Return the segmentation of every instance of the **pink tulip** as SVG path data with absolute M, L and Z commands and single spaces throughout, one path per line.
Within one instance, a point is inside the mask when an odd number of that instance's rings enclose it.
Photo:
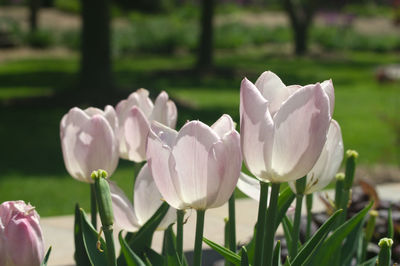
M 163 198 L 173 207 L 177 209 L 184 209 L 191 208 L 199 210 L 203 210 L 220 206 L 228 200 L 235 188 L 240 172 L 242 161 L 240 149 L 240 136 L 234 128 L 234 123 L 229 115 L 224 115 L 210 127 L 199 121 L 192 121 L 185 124 L 179 132 L 158 123 L 153 123 L 148 139 L 147 152 L 148 163 L 155 182 Z
M 116 111 L 118 116 L 120 130 L 118 134 L 120 154 L 121 158 L 127 159 L 136 162 L 141 162 L 146 160 L 145 145 L 148 133 L 149 133 L 151 121 L 157 121 L 171 128 L 175 128 L 177 117 L 177 110 L 175 104 L 168 98 L 168 94 L 164 91 L 160 93 L 153 104 L 149 97 L 149 92 L 144 89 L 140 89 L 131 94 L 126 100 L 122 100 L 116 107 Z
M 127 198 L 122 190 L 113 182 L 109 182 L 112 200 L 113 212 L 114 210 L 115 223 L 121 228 L 127 231 L 134 232 L 138 231 L 152 216 L 162 204 L 162 197 L 155 184 L 149 168 L 147 164 L 145 164 L 137 176 L 134 189 L 134 200 L 132 205 L 131 201 Z M 168 226 L 176 221 L 176 209 L 170 208 L 158 227 L 159 230 L 165 230 Z
M 44 246 L 42 232 L 39 223 L 40 218 L 33 206 L 22 201 L 10 201 L 4 202 L 0 205 L 0 266 L 39 266 L 41 263 L 44 256 Z
M 118 130 L 117 118 L 114 110 L 111 106 L 107 106 L 104 112 L 96 108 L 89 108 L 83 111 L 77 107 L 73 108 L 62 118 L 60 126 L 60 133 L 64 162 L 67 170 L 71 176 L 80 181 L 89 183 L 93 183 L 91 176 L 92 172 L 99 169 L 105 169 L 110 177 L 115 170 L 119 161 L 118 144 L 117 139 L 114 132 Z
M 342 137 L 341 130 L 339 125 L 336 121 L 332 119 L 329 129 L 326 142 L 319 158 L 314 166 L 311 170 L 307 175 L 306 187 L 304 193 L 305 194 L 310 194 L 316 191 L 322 190 L 325 187 L 332 181 L 336 174 L 340 166 L 343 159 L 344 150 Z M 293 192 L 296 193 L 295 182 L 288 182 Z
M 259 77 L 255 85 L 245 78 L 241 85 L 240 109 L 241 123 L 241 142 L 243 157 L 248 169 L 260 180 L 278 183 L 296 180 L 306 175 L 311 169 L 319 157 L 325 143 L 334 105 L 334 95 L 333 86 L 331 81 L 304 86 L 285 86 L 279 78 L 274 73 L 267 71 Z

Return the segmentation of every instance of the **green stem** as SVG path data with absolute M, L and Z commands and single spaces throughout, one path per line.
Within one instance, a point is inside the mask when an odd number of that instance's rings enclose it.
M 184 212 L 186 211 L 182 210 L 177 210 L 177 236 L 176 240 L 177 246 L 177 252 L 179 260 L 182 262 L 183 254 L 183 230 Z
M 378 266 L 389 266 L 391 263 L 391 248 L 393 244 L 393 240 L 390 238 L 384 238 L 379 241 L 379 243 L 380 251 L 378 257 Z
M 309 194 L 306 196 L 306 200 L 307 218 L 306 235 L 306 241 L 310 238 L 311 234 L 312 215 L 313 195 L 313 194 Z
M 292 259 L 296 257 L 297 253 L 299 237 L 301 218 L 301 212 L 302 206 L 303 194 L 296 194 L 296 205 L 294 219 L 292 235 L 292 245 L 290 254 L 290 258 Z
M 263 238 L 264 236 L 265 220 L 267 208 L 268 196 L 268 191 L 269 183 L 267 183 L 260 181 L 260 195 L 258 213 L 257 225 L 255 239 L 256 243 L 255 245 L 254 262 L 254 266 L 261 266 L 263 262 L 263 250 L 264 240 Z
M 194 254 L 193 265 L 196 266 L 201 266 L 202 248 L 203 235 L 204 227 L 204 222 L 205 210 L 197 210 L 196 225 L 196 234 L 195 239 Z
M 96 199 L 95 186 L 94 184 L 90 184 L 90 190 L 91 196 L 90 200 L 91 208 L 91 222 L 94 228 L 97 230 L 97 204 Z
M 103 227 L 103 230 L 105 237 L 107 249 L 107 256 L 108 266 L 115 266 L 117 265 L 116 261 L 115 250 L 113 235 L 113 231 L 112 226 L 108 227 Z
M 236 253 L 236 231 L 235 212 L 235 197 L 234 193 L 233 193 L 229 200 L 229 210 L 228 208 L 229 214 L 229 249 L 235 253 Z
M 264 258 L 263 265 L 266 266 L 271 266 L 272 264 L 273 249 L 274 245 L 273 246 L 274 241 L 275 229 L 274 231 L 276 220 L 277 206 L 279 194 L 280 187 L 280 183 L 271 183 L 271 194 L 270 201 L 266 216 L 266 226 L 270 230 L 266 230 L 264 238 Z

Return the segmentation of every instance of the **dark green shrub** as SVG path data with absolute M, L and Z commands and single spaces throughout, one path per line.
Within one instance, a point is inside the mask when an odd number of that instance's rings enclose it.
M 52 32 L 48 30 L 37 30 L 33 32 L 31 32 L 26 34 L 25 39 L 25 43 L 30 46 L 36 48 L 43 49 L 48 48 L 55 44 L 55 40 L 54 36 Z

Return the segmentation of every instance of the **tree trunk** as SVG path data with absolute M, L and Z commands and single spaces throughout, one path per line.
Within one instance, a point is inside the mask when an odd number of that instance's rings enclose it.
M 298 55 L 303 55 L 307 53 L 308 49 L 308 30 L 310 28 L 306 25 L 304 24 L 300 24 L 296 26 L 293 26 L 295 45 L 295 54 Z
M 30 0 L 29 3 L 29 24 L 31 33 L 35 32 L 37 30 L 38 26 L 38 14 L 41 2 L 40 0 Z
M 80 85 L 84 95 L 89 97 L 95 101 L 100 101 L 112 93 L 111 55 L 110 40 L 110 0 L 82 0 L 82 33 L 81 56 Z
M 198 56 L 197 65 L 200 70 L 206 70 L 211 68 L 213 64 L 213 26 L 214 4 L 214 0 L 202 0 L 202 12 L 200 20 L 201 31 L 200 35 L 198 52 Z
M 284 0 L 284 7 L 288 15 L 292 27 L 294 43 L 294 51 L 296 55 L 303 55 L 307 53 L 308 49 L 308 38 L 309 26 L 311 25 L 312 21 L 315 11 L 316 6 L 316 2 L 312 0 L 307 0 L 295 2 L 291 0 Z

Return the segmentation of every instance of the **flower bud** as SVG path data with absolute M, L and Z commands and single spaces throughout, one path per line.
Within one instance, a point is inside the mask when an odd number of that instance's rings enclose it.
M 39 223 L 40 218 L 34 207 L 22 201 L 9 201 L 1 204 L 0 207 L 0 265 L 5 266 L 36 266 L 40 265 L 44 256 L 44 246 L 42 232 Z

